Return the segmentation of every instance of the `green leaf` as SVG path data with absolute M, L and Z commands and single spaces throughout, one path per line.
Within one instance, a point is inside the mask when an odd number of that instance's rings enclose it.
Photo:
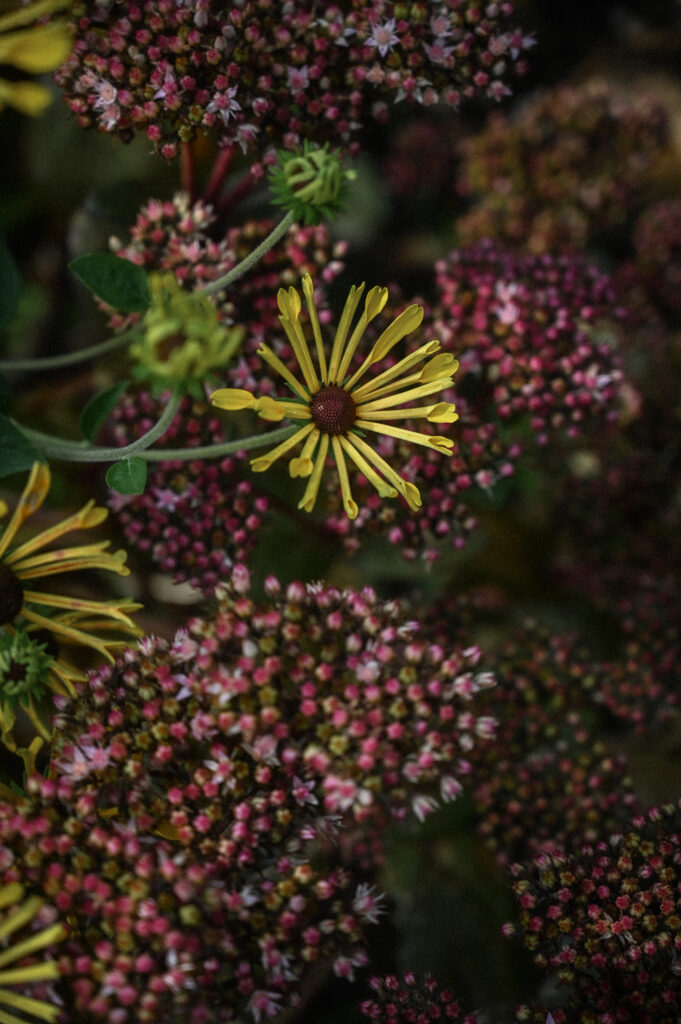
M 124 381 L 108 388 L 92 397 L 82 410 L 80 418 L 80 429 L 83 437 L 91 442 L 94 442 L 103 424 L 128 386 L 129 381 Z
M 152 304 L 146 273 L 142 268 L 128 260 L 118 257 L 111 253 L 99 253 L 81 256 L 70 262 L 69 267 L 78 278 L 99 298 L 117 310 L 125 313 L 145 311 Z
M 3 374 L 0 373 L 0 413 L 8 413 L 10 409 L 12 400 L 12 389 L 9 383 Z
M 5 415 L 0 414 L 0 478 L 30 469 L 35 461 L 47 462 L 44 455 L 36 449 L 16 425 Z
M 0 328 L 10 321 L 18 305 L 21 289 L 21 278 L 13 258 L 3 238 L 0 236 Z
M 106 473 L 106 481 L 109 487 L 121 494 L 142 494 L 145 488 L 147 473 L 147 464 L 144 459 L 137 457 L 130 457 L 112 465 Z

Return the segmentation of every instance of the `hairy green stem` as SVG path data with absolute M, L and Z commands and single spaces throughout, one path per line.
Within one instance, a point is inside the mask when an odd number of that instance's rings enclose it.
M 135 327 L 115 337 L 78 351 L 50 357 L 30 359 L 6 360 L 0 360 L 0 371 L 31 370 L 38 372 L 44 370 L 57 369 L 79 363 L 114 350 L 130 341 L 138 333 L 139 328 Z
M 267 237 L 246 257 L 228 272 L 217 279 L 196 289 L 201 293 L 211 295 L 221 291 L 251 269 L 261 258 L 267 252 L 276 244 L 294 222 L 294 215 L 290 210 Z
M 17 424 L 18 428 L 44 454 L 49 457 L 66 461 L 83 462 L 112 462 L 135 455 L 143 456 L 146 449 L 164 434 L 171 424 L 177 412 L 184 393 L 179 385 L 173 391 L 167 405 L 157 423 L 141 437 L 121 448 L 95 446 L 86 441 L 74 441 L 49 435 Z
M 145 451 L 139 454 L 147 461 L 158 461 L 175 460 L 190 461 L 196 458 L 220 458 L 241 451 L 255 449 L 266 445 L 280 443 L 300 428 L 296 424 L 260 434 L 221 443 L 193 448 L 171 449 L 157 449 Z

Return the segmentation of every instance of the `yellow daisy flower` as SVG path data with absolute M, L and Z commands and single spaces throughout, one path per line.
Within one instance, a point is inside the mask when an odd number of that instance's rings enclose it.
M 45 902 L 35 895 L 23 901 L 24 889 L 17 881 L 0 887 L 0 1024 L 27 1024 L 27 1016 L 47 1023 L 56 1021 L 61 1011 L 60 1007 L 15 991 L 8 986 L 23 988 L 31 983 L 55 981 L 60 976 L 56 961 L 46 960 L 24 966 L 13 966 L 18 961 L 62 940 L 67 932 L 61 923 L 54 924 L 18 942 L 8 944 L 9 937 L 30 923 Z M 7 1007 L 21 1015 L 6 1011 L 1 1007 Z M 6 908 L 12 908 L 6 916 Z
M 252 470 L 261 472 L 302 443 L 302 451 L 288 463 L 291 477 L 308 478 L 307 486 L 298 507 L 310 512 L 315 504 L 329 447 L 335 459 L 345 512 L 349 518 L 355 518 L 359 512 L 351 492 L 346 459 L 353 463 L 383 498 L 401 495 L 413 510 L 422 505 L 417 486 L 403 478 L 364 438 L 365 432 L 386 435 L 434 449 L 450 456 L 454 441 L 439 435 L 432 435 L 394 425 L 392 421 L 421 418 L 434 423 L 452 423 L 458 418 L 453 403 L 439 402 L 415 406 L 406 404 L 435 394 L 450 386 L 458 364 L 451 354 L 439 353 L 440 343 L 433 339 L 370 379 L 365 380 L 368 369 L 385 358 L 394 346 L 421 324 L 424 309 L 416 304 L 408 307 L 385 328 L 359 366 L 351 374 L 349 369 L 368 324 L 383 310 L 389 296 L 386 288 L 374 287 L 366 294 L 363 311 L 352 328 L 352 323 L 364 291 L 364 284 L 351 288 L 335 334 L 328 362 L 310 276 L 306 274 L 301 281 L 314 341 L 317 368 L 300 320 L 302 302 L 297 289 L 278 290 L 280 318 L 298 363 L 301 375 L 297 378 L 265 343 L 257 351 L 285 381 L 298 400 L 255 396 L 244 389 L 222 388 L 210 395 L 213 405 L 226 410 L 254 409 L 262 418 L 276 422 L 286 417 L 302 422 L 299 429 L 275 448 L 251 461 Z
M 52 634 L 57 642 L 91 648 L 110 661 L 114 661 L 112 653 L 127 641 L 106 635 L 114 631 L 129 637 L 139 636 L 141 632 L 128 615 L 141 606 L 127 599 L 115 601 L 98 601 L 57 594 L 44 590 L 33 589 L 33 580 L 83 569 L 106 569 L 122 576 L 129 575 L 124 551 L 108 552 L 109 541 L 71 547 L 47 548 L 73 530 L 89 529 L 99 525 L 107 518 L 108 512 L 90 501 L 79 511 L 20 544 L 11 546 L 24 522 L 40 508 L 50 488 L 50 471 L 44 464 L 37 462 L 33 465 L 28 481 L 9 521 L 0 535 L 0 628 L 38 630 Z M 59 658 L 54 658 L 49 669 L 60 685 L 52 687 L 60 692 L 76 693 L 72 681 L 84 678 L 81 672 Z
M 39 74 L 54 70 L 67 58 L 72 46 L 66 23 L 62 21 L 55 21 L 42 24 L 32 24 L 38 19 L 63 10 L 69 6 L 70 0 L 37 0 L 24 6 L 19 6 L 0 16 L 0 64 L 9 65 L 29 74 Z M 10 81 L 0 78 L 0 110 L 9 105 L 26 114 L 37 116 L 48 106 L 52 99 L 50 91 L 44 85 L 28 81 Z

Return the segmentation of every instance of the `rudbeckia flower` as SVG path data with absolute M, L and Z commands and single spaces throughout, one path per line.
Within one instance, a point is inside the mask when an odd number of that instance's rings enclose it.
M 71 49 L 71 42 L 65 21 L 61 21 L 33 24 L 36 20 L 69 7 L 69 0 L 38 0 L 36 2 L 21 6 L 0 15 L 0 65 L 8 65 L 28 74 L 39 74 L 54 70 L 65 60 Z M 48 106 L 52 98 L 50 91 L 41 84 L 24 80 L 10 81 L 0 77 L 0 111 L 6 106 L 11 106 L 26 114 L 37 116 Z
M 24 887 L 16 881 L 0 887 L 0 948 L 0 977 L 0 1021 L 4 1024 L 27 1024 L 27 1019 L 48 1022 L 56 1021 L 61 1011 L 60 1007 L 35 998 L 15 989 L 23 989 L 32 983 L 53 981 L 59 978 L 59 968 L 54 960 L 42 960 L 18 966 L 17 963 L 60 941 L 66 934 L 63 925 L 56 923 L 40 931 L 30 933 L 18 941 L 13 941 L 12 937 L 23 930 L 33 921 L 43 905 L 43 901 L 37 896 L 32 896 L 24 900 Z
M 40 508 L 50 488 L 50 471 L 44 464 L 37 462 L 33 465 L 28 481 L 9 521 L 0 534 L 0 628 L 15 632 L 27 629 L 31 635 L 52 636 L 57 645 L 66 644 L 91 648 L 108 661 L 114 661 L 112 653 L 126 642 L 108 635 L 114 632 L 131 638 L 141 634 L 128 615 L 141 606 L 128 600 L 92 600 L 54 593 L 50 590 L 34 589 L 34 580 L 84 569 L 105 569 L 122 576 L 129 575 L 124 551 L 108 552 L 109 541 L 70 547 L 53 547 L 54 543 L 72 531 L 94 528 L 107 518 L 107 510 L 90 501 L 79 511 L 19 544 L 13 544 L 24 522 Z M 50 672 L 57 684 L 52 688 L 60 692 L 76 693 L 72 681 L 84 678 L 82 673 L 58 656 L 50 661 Z
M 346 459 L 358 469 L 383 498 L 401 495 L 413 510 L 420 508 L 421 500 L 417 486 L 402 477 L 366 440 L 365 435 L 387 435 L 450 455 L 454 444 L 451 439 L 398 426 L 393 421 L 423 419 L 433 423 L 452 423 L 458 418 L 453 403 L 442 401 L 415 406 L 411 404 L 449 388 L 458 364 L 452 355 L 439 352 L 441 343 L 432 339 L 371 378 L 367 376 L 371 368 L 384 359 L 399 342 L 421 324 L 424 309 L 411 304 L 384 329 L 356 369 L 353 362 L 368 324 L 384 309 L 388 296 L 387 288 L 373 287 L 366 295 L 362 312 L 353 328 L 352 324 L 366 286 L 351 287 L 335 334 L 328 360 L 314 298 L 314 288 L 309 274 L 301 281 L 315 345 L 309 345 L 301 323 L 302 302 L 297 289 L 278 290 L 279 317 L 293 350 L 301 374 L 294 375 L 268 345 L 262 344 L 257 352 L 284 380 L 296 398 L 258 397 L 243 389 L 223 388 L 210 395 L 213 405 L 231 411 L 254 409 L 262 418 L 276 422 L 287 417 L 299 422 L 299 428 L 281 444 L 250 462 L 253 470 L 260 473 L 302 444 L 302 449 L 289 463 L 290 476 L 309 479 L 298 507 L 310 512 L 315 504 L 329 448 L 335 460 L 345 512 L 349 518 L 356 518 L 359 509 L 352 496 Z

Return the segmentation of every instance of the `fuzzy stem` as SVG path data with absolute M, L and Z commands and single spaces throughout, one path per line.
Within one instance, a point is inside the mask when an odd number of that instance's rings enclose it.
M 58 356 L 30 359 L 6 360 L 0 361 L 0 371 L 5 372 L 28 370 L 39 372 L 43 370 L 59 369 L 85 361 L 114 350 L 130 341 L 137 332 L 136 326 L 117 336 L 75 352 L 66 353 Z
M 171 449 L 158 449 L 142 451 L 139 455 L 147 461 L 190 461 L 196 458 L 220 458 L 242 451 L 254 449 L 270 444 L 275 444 L 286 439 L 300 427 L 288 426 L 264 433 L 227 442 L 193 448 Z
M 216 294 L 249 271 L 280 239 L 294 222 L 294 215 L 290 210 L 267 237 L 243 260 L 221 277 L 198 288 L 197 291 L 208 295 Z
M 24 435 L 35 444 L 38 449 L 48 457 L 77 462 L 111 462 L 134 455 L 143 456 L 146 449 L 166 432 L 177 412 L 183 396 L 183 389 L 178 386 L 174 390 L 163 413 L 155 425 L 141 437 L 126 446 L 118 448 L 94 446 L 86 441 L 79 442 L 51 436 L 24 426 L 17 425 Z

